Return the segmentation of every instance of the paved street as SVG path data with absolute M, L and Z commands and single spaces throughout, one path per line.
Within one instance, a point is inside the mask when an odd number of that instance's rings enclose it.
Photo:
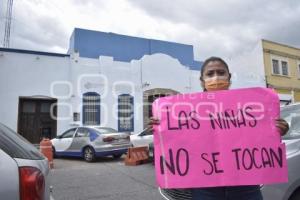
M 53 186 L 53 194 L 54 200 L 123 200 L 160 200 L 164 199 L 160 195 L 155 184 L 154 166 L 151 164 L 146 164 L 138 166 L 125 166 L 123 160 L 123 159 L 102 158 L 93 163 L 86 163 L 85 161 L 78 159 L 61 158 L 54 160 L 55 167 L 52 171 L 51 185 Z

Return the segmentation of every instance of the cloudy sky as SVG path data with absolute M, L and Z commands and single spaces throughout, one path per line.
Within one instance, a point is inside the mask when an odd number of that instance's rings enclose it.
M 70 35 L 75 27 L 123 34 L 141 37 L 165 40 L 194 45 L 196 60 L 202 60 L 212 55 L 228 58 L 252 48 L 263 38 L 290 45 L 300 48 L 300 0 L 188 0 L 89 0 L 14 0 L 10 47 L 16 48 L 65 53 L 67 52 Z M 6 0 L 0 0 L 0 25 L 1 47 L 3 42 L 6 5 Z

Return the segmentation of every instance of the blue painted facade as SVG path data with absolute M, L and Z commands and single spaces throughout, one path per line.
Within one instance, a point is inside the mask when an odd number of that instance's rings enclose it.
M 145 55 L 151 55 L 157 53 L 162 53 L 170 56 L 176 59 L 178 59 L 181 64 L 186 66 L 193 70 L 199 70 L 204 62 L 194 60 L 193 46 L 189 45 L 165 41 L 135 37 L 111 33 L 75 28 L 70 39 L 68 54 L 35 51 L 19 49 L 5 48 L 0 48 L 0 51 L 7 52 L 11 52 L 31 54 L 40 55 L 62 57 L 69 57 L 71 52 L 79 52 L 80 57 L 93 58 L 97 59 L 101 56 L 108 56 L 113 57 L 115 61 L 129 62 L 132 60 L 139 60 Z
M 70 43 L 68 52 L 79 52 L 79 57 L 94 58 L 98 59 L 100 55 L 101 56 L 108 56 L 113 57 L 115 61 L 129 62 L 134 59 L 137 60 L 141 59 L 145 55 L 151 55 L 157 53 L 162 53 L 170 56 L 176 59 L 178 59 L 181 64 L 186 66 L 193 70 L 200 70 L 202 63 L 194 60 L 193 46 L 171 42 L 149 39 L 127 36 L 113 33 L 109 33 L 89 30 L 83 29 L 75 28 L 70 39 Z

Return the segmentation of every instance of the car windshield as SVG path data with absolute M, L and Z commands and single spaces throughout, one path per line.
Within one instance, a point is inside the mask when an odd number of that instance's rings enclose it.
M 151 131 L 147 128 L 143 130 L 144 131 L 139 134 L 140 135 L 144 136 L 149 135 L 153 135 L 153 132 Z
M 287 106 L 282 108 L 281 111 L 281 119 L 282 117 L 285 121 L 286 120 L 290 127 L 288 133 L 282 138 L 285 139 L 289 139 L 300 138 L 300 104 L 296 104 L 298 105 Z
M 95 127 L 101 134 L 105 134 L 114 133 L 118 132 L 118 131 L 112 128 L 106 127 Z

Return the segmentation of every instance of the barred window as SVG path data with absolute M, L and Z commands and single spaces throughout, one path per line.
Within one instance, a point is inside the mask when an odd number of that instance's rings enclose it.
M 100 96 L 98 93 L 94 92 L 83 93 L 83 125 L 99 125 L 100 123 Z
M 126 131 L 134 131 L 134 111 L 133 98 L 131 95 L 127 94 L 123 94 L 118 96 L 118 130 L 119 132 Z

